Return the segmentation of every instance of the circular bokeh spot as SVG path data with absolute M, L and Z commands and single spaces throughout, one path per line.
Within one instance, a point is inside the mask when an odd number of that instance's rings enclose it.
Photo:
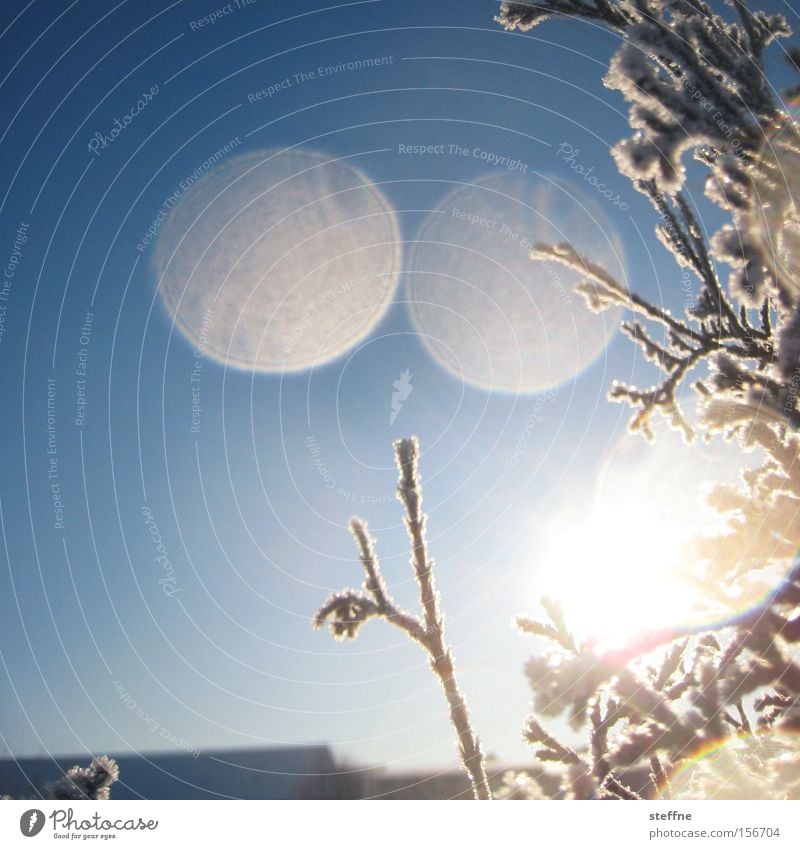
M 599 265 L 623 282 L 622 250 L 605 215 L 595 201 L 569 186 L 503 173 L 493 173 L 452 191 L 424 221 L 412 250 L 406 290 L 410 313 L 426 347 L 442 366 L 459 378 L 483 389 L 512 392 L 532 392 L 554 387 L 577 375 L 603 351 L 618 325 L 621 309 L 612 309 L 598 315 L 589 311 L 583 296 L 573 290 L 583 276 L 553 261 L 529 259 L 533 244 L 569 242 L 590 261 Z
M 301 370 L 330 361 L 369 334 L 385 312 L 395 293 L 401 261 L 400 243 L 395 215 L 387 200 L 359 169 L 309 150 L 267 151 L 241 155 L 221 164 L 191 186 L 174 207 L 162 229 L 155 255 L 161 299 L 178 329 L 193 345 L 218 361 L 237 368 L 270 372 Z

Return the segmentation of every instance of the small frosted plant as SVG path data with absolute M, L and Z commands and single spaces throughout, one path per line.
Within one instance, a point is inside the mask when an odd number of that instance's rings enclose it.
M 67 771 L 62 777 L 48 785 L 46 789 L 48 798 L 55 800 L 105 800 L 109 799 L 111 785 L 119 779 L 119 769 L 117 763 L 112 759 L 106 756 L 102 756 L 93 759 L 89 767 L 80 767 L 76 765 Z
M 119 779 L 119 768 L 116 761 L 104 755 L 93 759 L 88 767 L 75 766 L 66 771 L 60 778 L 48 783 L 44 789 L 44 798 L 50 800 L 70 801 L 85 800 L 108 800 L 110 796 L 110 786 Z M 11 800 L 11 796 L 0 796 L 1 800 Z
M 426 516 L 422 510 L 422 491 L 418 468 L 419 447 L 416 438 L 398 440 L 394 445 L 396 461 L 400 475 L 397 494 L 405 512 L 405 522 L 411 543 L 411 562 L 420 593 L 421 618 L 397 607 L 387 590 L 366 522 L 358 518 L 351 519 L 350 527 L 358 546 L 361 561 L 366 577 L 360 591 L 346 590 L 333 594 L 317 612 L 314 622 L 316 629 L 328 623 L 336 639 L 355 638 L 360 627 L 370 619 L 380 617 L 399 628 L 413 641 L 420 645 L 428 655 L 431 668 L 441 684 L 448 702 L 451 722 L 456 732 L 461 763 L 469 776 L 475 798 L 485 800 L 492 798 L 485 770 L 485 762 L 478 737 L 472 729 L 466 703 L 456 680 L 452 654 L 444 639 L 444 622 L 433 577 L 433 563 L 428 554 L 426 538 Z

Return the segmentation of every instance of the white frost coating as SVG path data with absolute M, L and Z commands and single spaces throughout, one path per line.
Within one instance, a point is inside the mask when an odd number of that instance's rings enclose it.
M 394 212 L 380 191 L 355 166 L 306 150 L 283 151 L 269 150 L 239 156 L 220 166 L 193 185 L 173 209 L 162 230 L 155 256 L 160 294 L 168 312 L 183 335 L 207 355 L 230 366 L 257 371 L 301 370 L 330 361 L 366 336 L 384 314 L 394 295 L 401 263 L 398 230 Z

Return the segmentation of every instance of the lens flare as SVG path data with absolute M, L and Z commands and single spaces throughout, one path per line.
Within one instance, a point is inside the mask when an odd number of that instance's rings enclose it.
M 411 253 L 406 291 L 412 320 L 428 350 L 445 369 L 464 381 L 484 389 L 511 392 L 532 392 L 554 387 L 578 374 L 604 350 L 617 327 L 621 310 L 611 310 L 599 315 L 589 312 L 583 297 L 573 291 L 580 275 L 548 261 L 532 261 L 528 254 L 535 243 L 571 242 L 581 253 L 624 282 L 621 247 L 608 220 L 595 201 L 572 187 L 507 173 L 494 173 L 452 191 L 424 221 Z
M 798 735 L 789 731 L 769 730 L 750 735 L 740 735 L 709 743 L 681 762 L 668 778 L 661 790 L 660 796 L 683 799 L 774 800 L 796 798 L 800 790 L 800 752 L 798 748 Z
M 217 360 L 233 367 L 258 371 L 301 370 L 330 361 L 365 337 L 383 316 L 394 295 L 401 263 L 398 229 L 393 211 L 379 190 L 355 166 L 306 150 L 273 150 L 241 155 L 219 166 L 190 187 L 180 199 L 162 228 L 155 256 L 161 299 L 180 332 L 197 348 Z

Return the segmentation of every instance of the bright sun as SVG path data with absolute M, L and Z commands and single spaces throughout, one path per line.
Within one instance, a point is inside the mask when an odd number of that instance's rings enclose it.
M 612 644 L 638 633 L 686 623 L 691 613 L 692 591 L 678 576 L 681 556 L 681 545 L 685 536 L 660 506 L 632 498 L 605 500 L 593 508 L 591 514 L 578 521 L 552 528 L 546 543 L 542 562 L 545 572 L 543 583 L 546 594 L 561 602 L 570 628 L 580 641 L 590 639 Z

